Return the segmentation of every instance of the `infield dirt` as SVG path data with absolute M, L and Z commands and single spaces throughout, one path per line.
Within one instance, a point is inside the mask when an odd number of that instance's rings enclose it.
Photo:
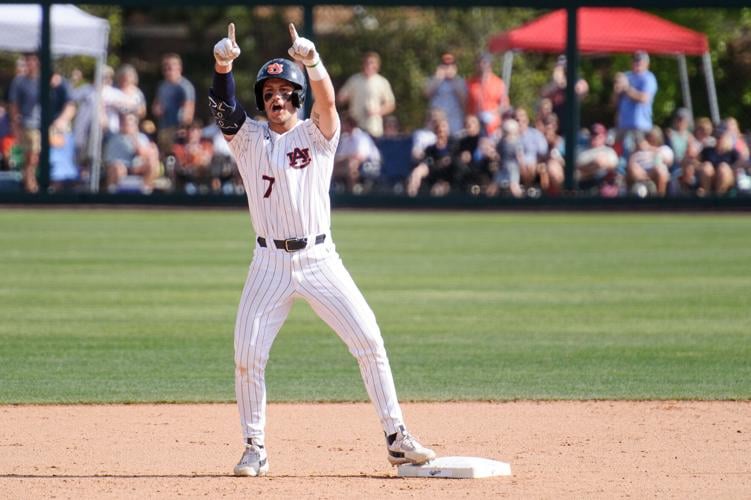
M 242 451 L 236 407 L 228 404 L 153 405 L 0 406 L 0 493 L 6 499 L 40 498 L 431 498 L 746 498 L 751 497 L 751 402 L 596 402 L 582 402 L 436 403 L 403 404 L 406 419 L 415 436 L 442 455 L 478 456 L 509 462 L 514 476 L 469 480 L 399 478 L 386 460 L 384 442 L 373 408 L 368 404 L 271 404 L 268 411 L 267 443 L 271 472 L 265 478 L 234 478 L 230 474 Z

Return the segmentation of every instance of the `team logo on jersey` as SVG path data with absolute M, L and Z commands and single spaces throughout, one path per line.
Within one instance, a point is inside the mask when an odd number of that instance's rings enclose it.
M 283 67 L 281 64 L 277 63 L 273 63 L 268 66 L 266 72 L 267 70 L 267 73 L 272 75 L 281 74 L 283 71 Z
M 304 168 L 310 164 L 312 160 L 311 161 L 310 153 L 308 148 L 300 149 L 302 148 L 294 148 L 293 152 L 288 152 L 287 155 L 289 162 L 290 167 L 300 169 Z

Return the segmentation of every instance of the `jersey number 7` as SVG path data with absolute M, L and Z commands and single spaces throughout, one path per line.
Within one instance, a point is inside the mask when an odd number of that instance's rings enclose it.
M 272 190 L 273 185 L 275 181 L 275 178 L 270 176 L 264 175 L 263 174 L 262 179 L 265 180 L 269 181 L 269 183 L 268 187 L 265 192 L 264 197 L 265 198 L 266 198 L 270 197 Z

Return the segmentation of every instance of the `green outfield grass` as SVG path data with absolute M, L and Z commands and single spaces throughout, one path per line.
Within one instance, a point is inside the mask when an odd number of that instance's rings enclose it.
M 751 399 L 751 217 L 743 215 L 574 214 L 334 212 L 334 237 L 341 255 L 375 311 L 385 338 L 401 400 L 504 400 L 511 399 L 650 398 Z M 0 209 L 0 403 L 45 402 L 226 401 L 234 400 L 232 346 L 234 315 L 252 250 L 252 229 L 245 211 L 24 210 Z M 363 400 L 367 398 L 355 364 L 345 345 L 300 301 L 273 346 L 267 374 L 270 401 Z

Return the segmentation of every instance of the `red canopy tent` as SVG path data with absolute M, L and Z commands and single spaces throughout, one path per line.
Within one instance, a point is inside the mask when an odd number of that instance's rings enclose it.
M 719 121 L 708 41 L 707 36 L 648 13 L 630 8 L 610 8 L 584 7 L 577 10 L 578 50 L 584 53 L 629 53 L 638 50 L 644 50 L 653 54 L 673 55 L 678 57 L 685 105 L 691 109 L 687 72 L 685 64 L 685 54 L 702 56 L 703 60 L 712 116 L 715 121 Z M 504 76 L 509 84 L 513 51 L 522 50 L 559 53 L 565 52 L 567 40 L 567 13 L 565 8 L 548 13 L 518 28 L 493 36 L 488 43 L 489 52 L 507 52 L 504 68 Z
M 677 54 L 702 55 L 708 51 L 708 43 L 706 35 L 691 30 L 648 13 L 630 8 L 581 8 L 578 12 L 579 51 L 590 53 L 632 52 L 642 50 L 657 54 Z M 566 47 L 566 12 L 564 8 L 547 14 L 525 25 L 493 37 L 489 42 L 490 52 L 501 52 L 515 49 L 545 52 L 564 52 Z

